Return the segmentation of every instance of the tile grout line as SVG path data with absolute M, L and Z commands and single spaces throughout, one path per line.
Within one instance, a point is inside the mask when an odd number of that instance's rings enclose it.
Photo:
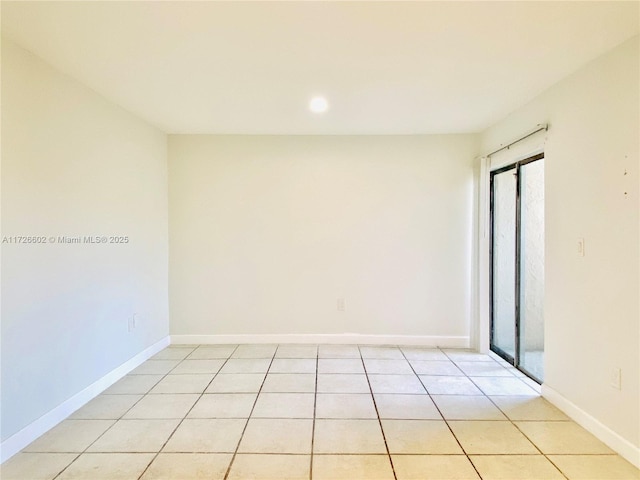
M 493 400 L 490 395 L 486 394 L 478 384 L 473 380 L 472 376 L 468 375 L 463 371 L 465 375 L 483 394 L 505 417 L 517 431 L 521 433 L 547 461 L 549 461 L 564 478 L 568 478 L 564 474 L 542 451 L 515 423 Z M 492 358 L 493 361 L 503 368 L 499 361 Z M 443 351 L 443 352 L 455 365 L 455 362 Z M 516 378 L 521 381 L 516 375 L 512 375 L 512 378 Z M 472 460 L 467 456 L 470 462 L 475 466 Z M 505 456 L 512 455 L 517 455 L 515 454 L 504 454 Z M 492 377 L 495 378 L 503 378 L 501 377 Z M 539 455 L 537 454 L 528 454 L 531 455 Z M 509 376 L 504 378 L 510 378 Z M 532 389 L 536 394 L 535 390 Z M 528 385 L 529 388 L 532 388 Z
M 369 389 L 376 413 L 377 418 L 381 431 L 387 454 L 391 467 L 394 480 L 397 480 L 397 476 L 389 448 L 387 441 L 385 432 L 382 423 L 378 409 L 377 404 L 369 379 L 369 375 L 367 372 L 366 365 L 362 353 L 360 345 L 356 345 L 360 354 L 360 359 L 362 363 L 365 375 Z
M 488 399 L 508 420 L 536 449 L 539 453 L 541 455 L 554 466 L 559 473 L 566 479 L 568 478 L 552 460 L 548 458 L 548 457 L 533 440 L 529 438 L 509 416 L 501 409 L 499 405 L 494 402 L 492 398 L 488 395 L 485 395 Z
M 272 356 L 271 357 L 270 362 L 264 375 L 264 377 L 257 394 L 242 431 L 234 452 L 232 456 L 231 460 L 224 475 L 223 480 L 227 480 L 230 474 L 231 469 L 236 458 L 238 453 L 239 447 L 242 441 L 250 420 L 251 420 L 254 410 L 259 398 L 269 373 L 269 371 L 272 365 L 278 350 L 280 344 L 278 344 Z
M 69 464 L 56 475 L 51 480 L 55 480 L 58 478 L 73 464 L 83 455 L 88 452 L 86 451 L 105 435 L 109 431 L 132 409 L 148 394 L 151 389 L 152 389 L 174 370 L 179 365 L 184 361 L 186 357 L 179 360 L 177 364 L 161 377 L 147 392 L 147 393 L 141 394 L 141 397 L 119 417 L 116 419 L 105 419 L 108 420 L 115 420 L 113 424 L 111 425 L 103 432 L 81 452 Z M 104 392 L 102 392 L 94 398 L 104 394 Z M 124 376 L 131 375 L 131 372 L 129 372 Z M 152 360 L 148 358 L 143 364 L 150 360 Z M 199 347 L 196 347 L 192 350 L 194 351 Z M 68 416 L 65 420 L 69 420 Z M 96 420 L 102 420 L 100 419 L 93 419 Z M 134 371 L 135 369 L 131 370 Z
M 539 423 L 572 423 L 571 420 L 522 420 L 512 419 L 505 412 L 498 404 L 500 397 L 508 398 L 518 394 L 510 394 L 506 393 L 493 395 L 489 395 L 482 390 L 474 380 L 475 377 L 504 378 L 517 378 L 526 384 L 522 379 L 514 375 L 507 377 L 486 375 L 477 375 L 473 377 L 461 370 L 457 363 L 444 351 L 442 347 L 436 347 L 456 368 L 462 372 L 462 378 L 466 378 L 479 389 L 480 395 L 473 396 L 462 394 L 457 396 L 477 398 L 486 397 L 489 401 L 501 414 L 505 416 L 505 420 L 499 419 L 487 419 L 485 420 L 472 418 L 467 419 L 475 423 L 488 422 L 508 422 L 535 447 L 535 452 L 531 453 L 484 453 L 473 454 L 474 457 L 510 457 L 514 456 L 533 457 L 544 457 L 556 470 L 560 474 L 562 478 L 566 479 L 567 477 L 564 473 L 538 446 L 538 445 L 525 434 L 516 423 L 538 422 Z M 172 374 L 185 360 L 195 360 L 190 357 L 204 345 L 198 345 L 184 358 L 178 360 L 177 364 L 170 368 L 168 372 L 162 375 L 158 375 L 159 379 L 143 394 L 124 393 L 120 394 L 106 394 L 102 392 L 98 395 L 104 395 L 116 397 L 120 395 L 141 395 L 122 415 L 114 419 L 95 419 L 89 418 L 76 420 L 114 420 L 112 424 L 94 440 L 81 452 L 67 452 L 75 456 L 68 465 L 61 469 L 57 474 L 52 472 L 53 477 L 47 477 L 53 480 L 57 479 L 74 464 L 82 456 L 88 453 L 93 453 L 88 451 L 92 446 L 102 438 L 133 409 L 142 401 L 147 397 L 158 396 L 164 395 L 150 392 L 170 375 L 176 376 L 181 374 Z M 177 418 L 180 420 L 160 449 L 156 452 L 149 452 L 153 456 L 139 477 L 133 477 L 139 480 L 147 474 L 149 469 L 183 422 L 193 410 L 197 404 L 205 395 L 207 390 L 215 379 L 221 375 L 221 371 L 238 349 L 240 345 L 236 345 L 233 350 L 226 358 L 195 401 L 182 418 Z M 404 359 L 409 365 L 412 371 L 413 375 L 417 377 L 439 414 L 460 447 L 464 456 L 465 456 L 481 479 L 482 477 L 470 457 L 472 454 L 467 453 L 453 431 L 450 424 L 455 424 L 458 420 L 454 418 L 447 420 L 434 400 L 440 395 L 451 395 L 445 392 L 441 394 L 431 394 L 425 385 L 414 367 L 402 347 L 396 346 L 400 351 Z M 228 465 L 224 479 L 228 477 L 239 451 L 239 447 L 247 430 L 249 422 L 257 404 L 260 394 L 265 392 L 264 386 L 272 368 L 277 369 L 274 363 L 277 358 L 279 349 L 282 345 L 277 345 L 274 353 L 268 366 L 248 417 L 237 417 L 242 419 L 246 418 L 246 422 L 235 450 Z M 386 455 L 390 462 L 393 470 L 394 478 L 397 478 L 393 461 L 387 442 L 386 436 L 382 424 L 376 401 L 370 381 L 378 373 L 368 373 L 365 361 L 370 359 L 365 359 L 361 350 L 361 346 L 355 345 L 358 349 L 365 376 L 374 405 L 387 451 Z M 310 465 L 309 478 L 313 478 L 315 424 L 316 422 L 316 411 L 318 396 L 319 358 L 319 346 L 316 347 L 315 368 L 315 383 L 311 443 Z M 618 453 L 612 452 L 611 453 L 575 454 L 551 453 L 548 455 L 572 456 L 619 457 Z M 406 456 L 436 455 L 435 453 L 430 454 L 410 453 L 401 453 L 393 455 Z M 305 454 L 297 454 L 259 453 L 262 455 L 281 455 L 302 456 Z M 138 453 L 130 451 L 115 452 L 94 452 L 105 454 Z M 367 453 L 357 453 L 351 454 L 343 453 L 340 455 L 350 455 L 361 456 L 372 455 Z M 329 453 L 325 454 L 319 453 L 315 456 L 319 458 L 325 455 L 335 455 Z M 295 373 L 297 372 L 283 372 L 271 372 L 276 374 Z M 438 454 L 438 455 L 461 456 L 459 453 L 457 454 Z M 491 358 L 493 361 L 500 365 L 501 360 Z M 204 418 L 232 418 L 230 417 L 201 417 Z M 183 452 L 186 453 L 214 453 L 212 452 Z M 540 393 L 534 390 L 535 396 L 541 397 Z M 176 395 L 171 392 L 164 393 L 170 395 Z M 48 453 L 47 452 L 30 452 L 28 453 Z M 292 417 L 280 417 L 283 419 L 289 419 Z M 334 357 L 337 359 L 346 359 L 341 357 Z M 387 357 L 380 357 L 381 361 Z M 460 362 L 467 362 L 463 358 Z M 198 360 L 209 360 L 207 359 L 195 359 Z M 422 393 L 413 395 L 424 395 Z M 309 417 L 299 417 L 305 419 Z M 300 371 L 299 373 L 308 373 Z M 393 372 L 387 372 L 388 375 Z M 464 418 L 458 419 L 464 421 Z M 354 376 L 359 374 L 353 373 Z M 421 359 L 413 359 L 416 361 Z M 380 454 L 381 457 L 385 454 Z
M 442 353 L 458 368 L 459 368 L 466 378 L 482 393 L 482 397 L 487 398 L 491 403 L 495 405 L 498 409 L 512 425 L 517 428 L 513 423 L 509 417 L 492 401 L 488 394 L 486 394 L 478 384 L 474 381 L 472 377 L 462 370 L 457 364 L 447 353 L 447 352 L 441 349 Z M 461 444 L 460 445 L 468 459 L 470 463 L 471 463 L 480 477 L 480 474 L 476 468 L 476 467 L 472 460 L 469 456 L 464 449 Z M 525 436 L 530 443 L 535 447 L 538 452 L 542 453 L 536 445 L 532 442 Z M 452 432 L 453 436 L 457 438 L 455 434 L 447 422 L 447 424 Z M 492 358 L 493 362 L 499 365 L 498 361 Z M 512 455 L 514 454 L 503 454 L 506 456 Z M 501 377 L 490 377 L 493 378 L 503 378 Z M 514 379 L 518 377 L 513 376 Z M 477 420 L 470 420 L 473 421 L 479 421 Z M 492 455 L 490 454 L 483 454 L 486 455 Z M 535 455 L 534 453 L 529 455 Z M 490 421 L 492 420 L 487 420 Z
M 458 445 L 476 473 L 479 479 L 482 479 L 482 476 L 470 458 L 468 454 L 463 446 L 460 441 L 455 434 L 449 423 L 443 414 L 440 408 L 434 400 L 433 397 L 425 385 L 420 377 L 415 371 L 413 366 L 406 357 L 404 350 L 400 349 L 403 355 L 407 361 L 425 390 L 429 398 L 433 404 Z M 464 373 L 451 359 L 442 349 L 438 347 L 438 350 L 450 361 L 464 374 Z
M 558 467 L 538 446 L 534 441 L 530 439 L 528 435 L 524 433 L 511 417 L 504 412 L 496 402 L 494 402 L 490 395 L 486 394 L 478 384 L 473 380 L 472 376 L 465 374 L 467 377 L 484 395 L 505 417 L 510 424 L 525 438 L 533 445 L 538 452 L 538 454 L 529 454 L 532 455 L 541 455 L 566 479 L 566 475 Z M 541 398 L 542 396 L 518 377 L 511 372 L 512 377 L 504 377 L 506 378 L 516 378 L 526 385 Z M 492 358 L 493 361 L 502 367 L 500 363 L 505 361 L 503 359 L 497 360 L 499 359 Z M 514 454 L 504 454 L 507 455 L 516 455 Z M 495 378 L 503 378 L 501 377 L 492 377 Z
M 319 357 L 319 345 L 316 348 L 316 356 L 315 360 L 316 366 L 315 378 L 314 399 L 313 415 L 312 430 L 311 443 L 310 464 L 309 479 L 312 480 L 313 478 L 314 447 L 315 433 L 316 413 L 318 393 L 318 379 Z
M 238 344 L 224 361 L 218 370 L 213 376 L 196 400 L 179 422 L 159 449 L 153 456 L 153 457 L 138 477 L 138 480 L 142 478 L 173 436 L 177 430 L 182 424 L 189 414 L 204 395 L 206 391 L 222 369 L 226 364 L 237 349 L 239 345 Z M 195 351 L 203 345 L 198 345 L 192 352 L 174 367 L 174 369 L 188 358 Z M 148 392 L 145 396 L 150 394 Z
M 85 453 L 83 452 L 79 453 L 76 453 L 76 457 L 67 465 L 51 478 L 54 480 L 56 479 L 74 463 L 75 463 L 79 457 Z M 1 472 L 1 465 L 0 467 L 0 474 Z

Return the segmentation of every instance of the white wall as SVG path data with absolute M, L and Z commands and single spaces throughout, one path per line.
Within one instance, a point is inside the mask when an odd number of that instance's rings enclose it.
M 455 338 L 466 343 L 469 335 L 473 190 L 473 157 L 477 150 L 475 135 L 379 137 L 309 137 L 181 136 L 169 136 L 170 266 L 171 335 L 306 334 L 416 335 Z M 336 309 L 339 297 L 345 300 L 345 311 Z
M 640 445 L 640 413 L 638 408 L 640 372 L 639 194 L 639 52 L 637 36 L 556 85 L 484 133 L 482 137 L 482 151 L 488 151 L 541 123 L 549 122 L 545 152 L 546 251 L 545 272 L 545 385 L 584 414 L 593 418 L 627 442 L 627 453 Z M 622 390 L 610 387 L 611 371 L 618 367 L 622 368 Z M 583 258 L 577 254 L 577 240 L 585 238 L 586 254 Z
M 40 245 L 2 244 L 2 394 L 2 440 L 7 439 L 152 344 L 168 334 L 168 248 L 166 136 L 8 41 L 2 41 L 2 237 L 29 235 L 50 237 L 85 235 L 126 235 L 130 240 L 127 245 L 51 244 Z M 129 334 L 127 320 L 135 312 L 139 314 L 138 327 Z

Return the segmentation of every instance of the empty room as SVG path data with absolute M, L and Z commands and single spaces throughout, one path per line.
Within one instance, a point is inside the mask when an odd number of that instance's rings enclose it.
M 1 162 L 0 477 L 4 480 L 455 480 L 626 480 L 640 477 L 640 1 L 423 2 L 311 1 L 1 1 Z

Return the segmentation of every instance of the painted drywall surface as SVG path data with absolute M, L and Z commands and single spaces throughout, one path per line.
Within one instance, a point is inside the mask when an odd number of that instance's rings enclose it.
M 166 136 L 4 39 L 2 47 L 2 237 L 25 236 L 55 237 L 56 244 L 34 245 L 2 243 L 2 439 L 5 439 L 168 334 L 168 249 Z M 58 244 L 58 236 L 104 236 L 129 236 L 128 244 Z M 137 312 L 137 327 L 129 334 L 127 319 Z
M 545 351 L 545 383 L 636 446 L 640 445 L 638 400 L 640 396 L 639 227 L 639 119 L 638 36 L 620 46 L 556 85 L 482 135 L 482 151 L 488 151 L 543 122 L 550 122 L 545 149 Z M 610 387 L 612 370 L 616 368 L 622 368 L 622 390 Z M 577 244 L 579 238 L 585 239 L 585 257 L 578 255 Z
M 472 235 L 473 159 L 477 146 L 476 136 L 337 137 L 273 136 L 170 136 L 169 140 L 170 266 L 171 334 L 337 334 L 341 333 L 452 336 L 469 336 Z M 338 311 L 338 299 L 344 299 L 344 311 Z

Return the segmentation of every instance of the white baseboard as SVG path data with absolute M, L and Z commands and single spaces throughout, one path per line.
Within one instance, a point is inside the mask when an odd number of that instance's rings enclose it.
M 135 368 L 170 344 L 170 337 L 165 337 L 96 381 L 58 406 L 7 439 L 0 444 L 0 463 L 3 463 L 43 434 L 55 426 Z
M 573 403 L 551 387 L 542 384 L 542 396 L 569 416 L 573 420 L 595 436 L 609 447 L 635 466 L 640 469 L 640 448 L 622 437 L 608 427 Z
M 345 333 L 343 334 L 269 334 L 209 335 L 171 335 L 171 344 L 300 344 L 350 344 L 373 345 L 408 345 L 432 347 L 461 348 L 469 348 L 470 340 L 468 336 L 423 336 L 401 335 L 377 335 Z

